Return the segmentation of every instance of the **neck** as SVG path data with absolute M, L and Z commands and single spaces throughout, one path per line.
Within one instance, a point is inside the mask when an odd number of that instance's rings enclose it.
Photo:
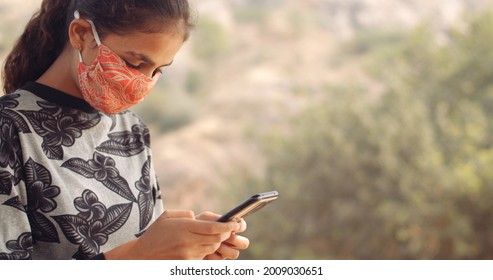
M 78 83 L 77 67 L 75 66 L 78 62 L 76 51 L 74 49 L 67 47 L 62 52 L 52 65 L 49 68 L 36 82 L 40 83 L 81 99 L 82 95 L 79 88 Z

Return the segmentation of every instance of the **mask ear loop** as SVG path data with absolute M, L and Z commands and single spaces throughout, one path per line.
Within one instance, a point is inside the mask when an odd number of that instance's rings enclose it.
M 97 32 L 94 24 L 92 20 L 87 20 L 90 24 L 92 29 L 93 35 L 98 46 L 102 45 L 101 44 L 101 41 Z
M 95 40 L 97 44 L 97 46 L 99 46 L 101 45 L 101 41 L 94 24 L 92 20 L 86 20 L 91 26 L 92 32 Z M 77 9 L 74 13 L 74 18 L 76 19 L 80 19 L 80 14 L 78 10 Z M 81 49 L 79 49 L 79 57 L 81 63 L 83 61 L 81 53 Z

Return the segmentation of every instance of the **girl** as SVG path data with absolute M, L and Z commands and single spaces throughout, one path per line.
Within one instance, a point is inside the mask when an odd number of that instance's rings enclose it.
M 235 234 L 246 229 L 245 222 L 214 223 L 218 215 L 206 213 L 195 216 L 191 211 L 163 211 L 160 193 L 153 166 L 148 128 L 139 118 L 127 109 L 143 100 L 155 84 L 163 68 L 171 65 L 174 57 L 188 37 L 191 28 L 189 3 L 185 0 L 43 0 L 40 10 L 31 20 L 6 61 L 3 74 L 4 89 L 7 94 L 0 98 L 0 259 L 214 259 L 237 258 L 240 250 L 248 247 L 248 239 Z

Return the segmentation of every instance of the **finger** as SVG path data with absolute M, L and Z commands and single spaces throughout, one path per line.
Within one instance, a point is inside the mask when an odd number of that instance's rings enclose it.
M 242 227 L 238 223 L 234 222 L 230 222 L 224 223 L 208 221 L 193 220 L 193 224 L 191 220 L 189 231 L 196 234 L 209 235 L 219 234 L 224 233 L 236 231 Z
M 225 258 L 220 254 L 215 252 L 215 253 L 208 255 L 203 259 L 207 260 L 225 260 Z
M 228 259 L 236 259 L 238 258 L 240 254 L 239 250 L 236 249 L 223 243 L 216 252 L 216 254 L 218 254 L 222 256 L 223 258 Z
M 203 212 L 196 216 L 196 219 L 200 220 L 209 221 L 213 221 L 217 220 L 220 216 L 220 215 L 210 212 Z
M 240 226 L 240 229 L 234 232 L 239 233 L 245 232 L 247 228 L 247 224 L 245 220 L 243 219 L 242 218 L 239 222 Z
M 165 218 L 163 219 L 172 218 L 186 218 L 195 219 L 195 215 L 194 215 L 193 211 L 187 210 L 165 210 L 163 214 L 161 214 L 160 218 Z
M 216 253 L 220 247 L 222 243 L 219 243 L 217 244 L 204 245 L 201 247 L 202 253 L 203 251 L 203 256 L 206 255 L 210 255 Z
M 191 244 L 213 245 L 218 246 L 223 242 L 230 238 L 231 233 L 226 233 L 212 235 L 196 234 L 193 233 L 188 237 Z M 215 250 L 211 251 L 214 252 Z
M 224 243 L 234 248 L 243 250 L 248 248 L 250 243 L 248 238 L 234 234 L 232 234 Z

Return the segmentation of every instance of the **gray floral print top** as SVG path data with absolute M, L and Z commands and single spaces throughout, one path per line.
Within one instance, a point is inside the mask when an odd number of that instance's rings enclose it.
M 163 210 L 159 188 L 152 162 L 149 129 L 136 115 L 129 111 L 114 115 L 107 115 L 97 111 L 84 101 L 38 83 L 31 82 L 17 92 L 0 97 L 0 259 L 79 259 L 102 258 L 102 253 L 140 236 L 150 224 Z

